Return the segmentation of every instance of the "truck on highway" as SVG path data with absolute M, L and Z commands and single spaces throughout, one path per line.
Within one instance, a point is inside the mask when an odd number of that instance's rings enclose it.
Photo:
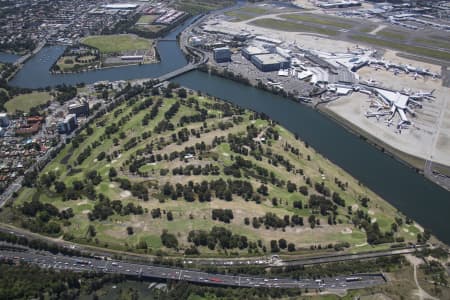
M 363 279 L 360 277 L 347 277 L 345 280 L 348 282 L 360 281 Z

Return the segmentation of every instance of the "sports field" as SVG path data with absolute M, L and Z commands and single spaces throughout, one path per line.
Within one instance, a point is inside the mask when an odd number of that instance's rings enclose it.
M 101 53 L 105 54 L 118 53 L 127 51 L 140 50 L 146 50 L 150 49 L 153 45 L 152 40 L 141 38 L 131 34 L 120 34 L 118 35 L 113 35 L 91 36 L 82 39 L 82 43 L 98 49 Z
M 5 107 L 9 113 L 13 113 L 17 111 L 29 112 L 30 108 L 33 107 L 44 104 L 51 100 L 52 96 L 47 92 L 31 92 L 33 93 L 19 95 L 14 97 L 10 100 L 6 102 Z

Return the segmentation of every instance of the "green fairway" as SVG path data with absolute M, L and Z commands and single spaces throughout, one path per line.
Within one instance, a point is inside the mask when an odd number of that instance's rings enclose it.
M 404 51 L 405 52 L 422 56 L 439 59 L 447 61 L 450 60 L 450 53 L 442 51 L 430 49 L 422 47 L 417 46 L 413 46 L 391 41 L 388 41 L 370 37 L 359 35 L 352 35 L 351 37 L 354 41 L 367 43 L 372 45 L 390 48 L 396 50 Z
M 264 18 L 262 19 L 258 19 L 249 23 L 252 25 L 268 28 L 276 30 L 286 31 L 299 32 L 309 32 L 327 35 L 333 36 L 338 34 L 338 32 L 330 29 L 322 28 L 314 26 L 287 21 L 278 20 L 276 19 Z
M 281 17 L 286 19 L 305 22 L 317 24 L 322 25 L 332 26 L 340 28 L 349 29 L 353 28 L 354 24 L 345 20 L 335 17 L 313 14 L 285 14 L 287 15 L 282 15 Z
M 148 39 L 141 38 L 131 34 L 120 34 L 118 35 L 113 35 L 91 36 L 82 39 L 82 43 L 98 49 L 101 53 L 105 54 L 118 53 L 127 51 L 140 50 L 149 50 L 153 46 L 153 42 Z
M 47 92 L 31 92 L 33 93 L 19 95 L 14 97 L 10 100 L 6 102 L 5 107 L 9 113 L 13 113 L 17 111 L 29 112 L 30 108 L 33 107 L 44 104 L 51 100 L 51 95 Z

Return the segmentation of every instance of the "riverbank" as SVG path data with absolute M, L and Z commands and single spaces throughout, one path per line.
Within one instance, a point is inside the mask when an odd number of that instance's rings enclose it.
M 385 143 L 380 139 L 359 127 L 345 118 L 336 113 L 332 110 L 326 107 L 327 102 L 316 106 L 317 111 L 323 114 L 327 117 L 331 119 L 350 132 L 373 146 L 382 152 L 394 158 L 403 163 L 417 172 L 423 175 L 424 164 L 425 166 L 425 160 L 398 150 Z
M 216 66 L 212 67 L 199 68 L 200 71 L 227 79 L 268 92 L 281 96 L 296 103 L 300 103 L 308 106 L 317 108 L 317 110 L 327 116 L 353 134 L 361 138 L 382 152 L 406 165 L 435 183 L 448 190 L 450 190 L 450 186 L 441 180 L 436 176 L 425 176 L 425 168 L 427 160 L 404 152 L 383 141 L 379 138 L 350 121 L 327 107 L 328 103 L 321 103 L 317 105 L 313 103 L 302 103 L 291 96 L 284 93 L 280 93 L 278 89 L 276 91 L 252 84 L 248 79 L 240 77 L 232 76 L 232 73 L 225 73 L 223 67 L 219 70 Z M 444 176 L 450 176 L 450 167 L 440 164 L 436 164 L 436 168 L 433 168 L 434 172 L 441 174 Z

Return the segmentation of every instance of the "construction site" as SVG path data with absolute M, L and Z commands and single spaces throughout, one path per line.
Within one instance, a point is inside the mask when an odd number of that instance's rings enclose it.
M 187 32 L 190 46 L 206 50 L 209 56 L 209 67 L 233 74 L 235 78 L 243 78 L 251 84 L 314 106 L 331 116 L 353 131 L 373 142 L 385 151 L 389 152 L 416 168 L 432 175 L 448 182 L 450 173 L 446 166 L 450 166 L 450 114 L 449 88 L 445 81 L 447 70 L 445 64 L 440 65 L 426 59 L 416 60 L 398 51 L 320 34 L 295 30 L 282 30 L 275 27 L 255 25 L 257 20 L 270 16 L 276 21 L 284 16 L 278 12 L 286 10 L 292 15 L 292 8 L 277 7 L 273 4 L 263 4 L 258 7 L 271 12 L 278 8 L 277 14 L 254 16 L 249 19 L 237 21 L 227 13 L 212 15 Z

